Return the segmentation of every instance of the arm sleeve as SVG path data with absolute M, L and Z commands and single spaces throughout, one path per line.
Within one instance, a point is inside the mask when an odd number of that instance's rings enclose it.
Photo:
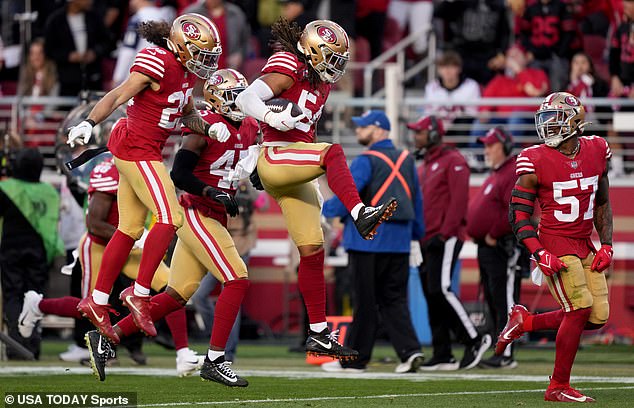
M 413 168 L 413 176 L 415 193 L 414 196 L 414 208 L 415 216 L 412 233 L 413 234 L 412 239 L 417 241 L 423 238 L 425 231 L 425 227 L 423 213 L 423 202 L 422 193 L 419 182 L 418 173 L 415 166 Z
M 469 168 L 464 160 L 453 159 L 449 163 L 447 170 L 448 183 L 450 198 L 443 224 L 439 233 L 445 237 L 457 236 L 461 224 L 466 216 L 468 201 L 469 178 L 470 174 Z
M 180 149 L 176 154 L 172 170 L 170 175 L 176 187 L 194 195 L 201 196 L 203 195 L 203 189 L 208 186 L 193 174 L 194 169 L 199 159 L 199 155 L 192 151 L 185 149 Z
M 361 191 L 367 184 L 371 178 L 372 172 L 370 161 L 367 157 L 360 155 L 351 163 L 350 171 L 358 191 Z M 338 197 L 335 196 L 325 202 L 322 211 L 323 215 L 330 218 L 333 217 L 344 217 L 350 214 Z
M 264 121 L 264 116 L 270 111 L 264 102 L 274 97 L 274 93 L 266 83 L 259 79 L 257 79 L 237 96 L 235 102 L 237 107 L 244 113 L 260 121 Z

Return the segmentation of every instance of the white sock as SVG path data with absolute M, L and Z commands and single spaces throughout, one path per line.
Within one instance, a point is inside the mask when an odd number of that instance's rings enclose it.
M 327 328 L 327 322 L 322 322 L 320 323 L 310 324 L 310 330 L 314 332 L 319 333 L 323 331 L 323 330 Z
M 96 304 L 101 305 L 106 305 L 108 304 L 109 294 L 107 293 L 102 292 L 98 290 L 94 289 L 92 293 L 93 300 Z
M 189 354 L 189 349 L 188 347 L 185 347 L 181 348 L 176 351 L 177 355 L 177 358 L 182 358 L 184 355 Z
M 358 218 L 359 213 L 360 211 L 364 206 L 364 204 L 363 203 L 359 203 L 352 209 L 350 213 L 354 220 L 356 221 Z
M 209 359 L 213 362 L 214 361 L 225 354 L 224 350 L 220 351 L 213 350 L 209 349 L 207 355 Z
M 134 294 L 137 296 L 149 296 L 150 292 L 150 288 L 146 288 L 136 282 L 135 281 L 134 288 Z

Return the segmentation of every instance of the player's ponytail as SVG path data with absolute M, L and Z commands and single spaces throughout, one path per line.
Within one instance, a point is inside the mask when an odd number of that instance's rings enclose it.
M 171 25 L 164 21 L 146 21 L 141 23 L 137 31 L 139 35 L 151 43 L 163 48 L 167 48 L 167 41 L 166 41 L 169 36 L 171 28 Z
M 297 45 L 303 31 L 296 22 L 290 22 L 284 18 L 279 18 L 271 27 L 271 31 L 273 39 L 269 42 L 269 45 L 274 52 L 286 51 L 295 54 L 301 63 L 302 62 L 308 66 L 308 62 L 303 53 L 298 50 Z M 308 79 L 312 87 L 320 83 L 319 74 L 313 69 L 308 69 Z

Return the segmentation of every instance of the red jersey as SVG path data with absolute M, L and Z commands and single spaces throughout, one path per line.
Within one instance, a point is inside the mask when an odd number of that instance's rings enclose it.
M 541 210 L 541 218 L 538 230 L 540 239 L 545 248 L 556 256 L 575 255 L 584 259 L 594 247 L 590 238 L 593 230 L 593 221 L 595 197 L 599 182 L 605 171 L 611 152 L 607 143 L 603 138 L 596 136 L 579 137 L 580 149 L 574 158 L 566 157 L 556 149 L 543 145 L 532 146 L 523 150 L 516 161 L 516 172 L 518 176 L 526 174 L 535 174 L 538 179 L 537 195 Z
M 315 141 L 315 129 L 331 89 L 331 84 L 322 82 L 314 89 L 310 84 L 307 77 L 307 70 L 312 68 L 300 62 L 295 54 L 288 52 L 277 52 L 270 57 L 262 70 L 262 74 L 271 73 L 279 73 L 289 76 L 294 80 L 294 84 L 288 89 L 282 92 L 278 97 L 289 100 L 300 106 L 308 118 L 312 120 L 314 124 L 300 123 L 297 128 L 285 132 L 275 129 L 262 121 L 262 128 L 265 142 L 304 142 L 311 143 Z
M 88 193 L 90 201 L 94 192 L 100 192 L 114 196 L 114 200 L 110 208 L 107 218 L 107 222 L 117 228 L 119 222 L 118 207 L 116 202 L 119 180 L 119 174 L 112 157 L 110 157 L 97 165 L 92 171 L 90 175 Z M 89 236 L 96 242 L 103 245 L 108 243 L 102 238 L 89 233 Z
M 245 118 L 237 129 L 222 115 L 209 111 L 201 111 L 200 113 L 204 120 L 211 124 L 219 122 L 225 123 L 231 134 L 228 140 L 223 143 L 207 138 L 207 146 L 202 152 L 193 173 L 199 179 L 209 186 L 219 189 L 234 195 L 238 185 L 238 181 L 229 182 L 226 178 L 230 170 L 234 169 L 239 160 L 246 156 L 248 148 L 256 142 L 259 129 L 257 121 L 250 117 Z M 213 218 L 220 222 L 226 227 L 227 217 L 224 205 L 212 199 L 187 193 L 181 196 L 180 202 L 185 208 L 194 207 L 207 217 Z M 188 129 L 184 128 L 184 132 L 189 133 Z
M 160 89 L 156 92 L 149 86 L 128 101 L 127 114 L 128 118 L 118 121 L 112 131 L 108 144 L 109 149 L 116 157 L 129 161 L 162 161 L 162 150 L 169 136 L 179 123 L 183 108 L 187 105 L 191 97 L 193 88 L 196 82 L 196 77 L 184 69 L 172 52 L 159 47 L 147 47 L 138 53 L 129 72 L 139 72 L 150 77 L 159 83 Z

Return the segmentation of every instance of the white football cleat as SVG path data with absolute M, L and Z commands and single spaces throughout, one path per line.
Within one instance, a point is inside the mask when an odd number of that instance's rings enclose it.
M 204 362 L 205 356 L 203 355 L 199 355 L 194 351 L 188 348 L 186 348 L 177 351 L 176 363 L 177 373 L 179 377 L 185 377 L 190 375 L 201 368 Z
M 25 293 L 22 311 L 19 316 L 18 325 L 18 329 L 21 336 L 25 338 L 31 337 L 35 325 L 45 316 L 40 310 L 38 306 L 43 297 L 43 295 L 31 290 L 30 290 Z
M 75 344 L 70 344 L 67 351 L 59 354 L 60 360 L 68 362 L 81 362 L 90 359 L 90 353 L 88 349 L 80 347 Z

